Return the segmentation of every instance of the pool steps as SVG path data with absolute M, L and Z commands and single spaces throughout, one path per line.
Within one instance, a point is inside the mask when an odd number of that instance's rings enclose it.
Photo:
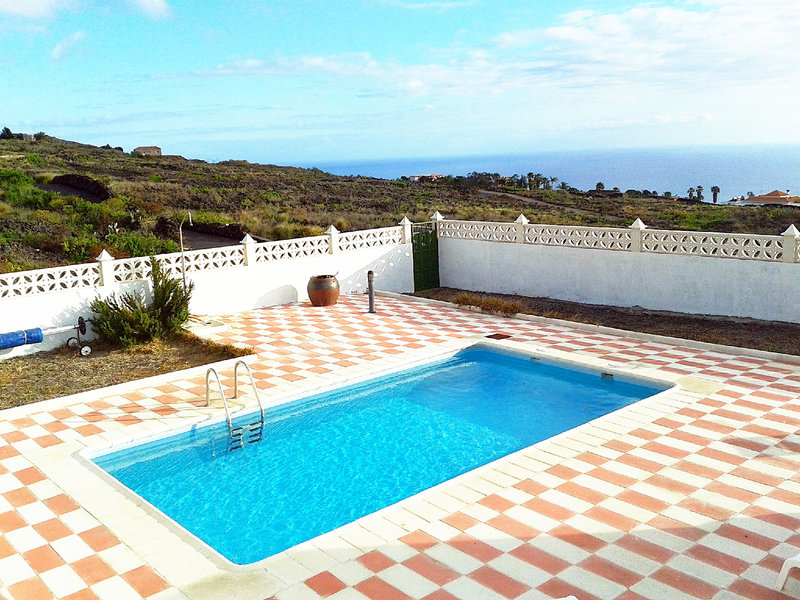
M 224 405 L 229 431 L 228 451 L 239 449 L 245 445 L 261 441 L 263 434 L 264 420 L 265 416 L 263 407 L 254 378 L 250 369 L 244 361 L 240 360 L 234 364 L 234 391 L 233 398 L 238 398 L 239 394 L 238 378 L 239 366 L 241 365 L 249 376 L 254 393 L 260 410 L 260 419 L 239 427 L 233 427 L 229 405 L 218 374 L 214 368 L 209 368 L 206 373 L 206 406 L 210 406 L 210 384 L 212 374 L 217 384 Z

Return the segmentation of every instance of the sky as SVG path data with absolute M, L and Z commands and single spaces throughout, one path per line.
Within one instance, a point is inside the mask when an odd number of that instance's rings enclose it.
M 124 146 L 159 145 L 165 153 L 209 160 L 236 158 L 281 164 L 299 164 L 320 161 L 498 154 L 606 148 L 771 144 L 800 144 L 800 2 L 794 0 L 597 1 L 593 0 L 0 0 L 0 126 L 100 145 Z

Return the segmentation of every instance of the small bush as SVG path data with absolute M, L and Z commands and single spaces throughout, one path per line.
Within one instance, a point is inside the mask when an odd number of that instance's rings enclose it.
M 151 256 L 152 303 L 148 306 L 142 293 L 125 293 L 118 299 L 114 294 L 105 299 L 97 298 L 91 303 L 90 308 L 97 316 L 90 319 L 100 337 L 114 344 L 129 348 L 145 342 L 179 332 L 182 325 L 189 317 L 189 303 L 193 289 L 193 283 L 184 288 L 179 280 L 170 278 L 162 269 L 160 261 Z

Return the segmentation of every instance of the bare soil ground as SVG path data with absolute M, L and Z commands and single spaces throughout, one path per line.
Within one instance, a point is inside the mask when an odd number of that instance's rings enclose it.
M 510 295 L 471 292 L 450 288 L 437 288 L 416 293 L 414 295 L 451 302 L 462 293 L 479 297 L 500 299 L 522 304 L 525 313 L 547 317 L 673 337 L 788 354 L 800 355 L 800 324 L 757 320 L 752 319 L 680 314 L 660 311 L 645 310 L 639 307 L 624 308 L 601 305 L 592 305 L 566 301 Z
M 77 356 L 74 350 L 65 348 L 53 351 L 0 361 L 0 409 L 8 408 L 94 389 L 219 361 L 252 353 L 235 347 L 206 342 L 190 334 L 183 334 L 169 339 L 156 340 L 127 351 L 107 346 L 97 342 L 92 343 L 93 352 L 87 357 Z

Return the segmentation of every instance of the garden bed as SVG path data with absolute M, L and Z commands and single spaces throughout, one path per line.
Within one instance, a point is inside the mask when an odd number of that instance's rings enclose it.
M 190 334 L 180 334 L 140 345 L 128 350 L 119 349 L 100 342 L 92 342 L 92 353 L 86 357 L 77 356 L 74 350 L 67 348 L 4 360 L 0 360 L 0 410 L 42 400 L 58 397 L 207 364 L 252 353 L 251 350 L 204 341 Z

